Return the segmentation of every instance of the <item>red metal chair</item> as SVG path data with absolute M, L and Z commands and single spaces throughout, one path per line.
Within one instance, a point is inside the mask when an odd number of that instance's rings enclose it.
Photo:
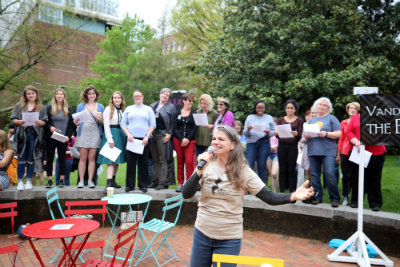
M 104 230 L 105 215 L 108 214 L 108 210 L 106 207 L 109 201 L 95 200 L 89 200 L 85 201 L 68 201 L 64 203 L 67 208 L 64 213 L 69 219 L 72 216 L 78 218 L 80 215 L 84 217 L 88 214 L 94 215 L 95 214 L 102 214 L 102 218 L 103 230 Z M 83 248 L 87 250 L 87 249 L 100 248 L 103 255 L 103 249 L 105 245 L 105 240 L 99 240 L 97 241 L 87 241 Z M 72 244 L 72 250 L 78 250 L 81 244 L 80 242 Z M 74 207 L 92 207 L 87 209 L 71 209 Z
M 114 247 L 114 254 L 113 258 L 111 262 L 105 261 L 107 260 L 94 259 L 90 259 L 85 262 L 81 267 L 99 267 L 97 266 L 106 267 L 124 267 L 128 261 L 131 256 L 137 233 L 138 229 L 138 226 L 140 222 L 138 222 L 133 225 L 127 229 L 118 233 L 117 238 L 117 243 Z M 131 242 L 128 252 L 123 263 L 121 264 L 119 263 L 115 264 L 115 261 L 117 257 L 117 250 L 124 246 L 129 242 Z M 129 235 L 126 237 L 124 236 Z M 120 239 L 125 238 L 122 240 Z
M 19 214 L 13 209 L 17 207 L 17 202 L 10 202 L 12 203 L 8 203 L 0 204 L 0 210 L 6 209 L 10 209 L 10 211 L 0 211 L 0 218 L 11 218 L 12 236 L 12 242 L 13 244 L 8 246 L 2 247 L 0 247 L 0 254 L 8 254 L 13 253 L 13 257 L 12 262 L 14 267 L 15 265 L 16 257 L 19 250 L 19 247 L 15 244 L 14 243 L 14 218 Z

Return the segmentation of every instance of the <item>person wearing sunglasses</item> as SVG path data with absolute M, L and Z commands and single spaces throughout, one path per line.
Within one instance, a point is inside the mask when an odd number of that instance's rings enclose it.
M 177 154 L 177 173 L 178 185 L 177 192 L 181 192 L 183 186 L 184 180 L 184 165 L 186 168 L 186 177 L 189 178 L 192 174 L 194 170 L 196 164 L 195 155 L 195 135 L 197 131 L 197 127 L 194 120 L 193 115 L 194 111 L 192 110 L 194 98 L 194 95 L 190 93 L 185 93 L 182 98 L 184 105 L 181 110 L 181 111 L 177 113 L 173 130 L 173 142 L 174 148 Z
M 219 113 L 217 118 L 215 122 L 214 123 L 214 128 L 218 125 L 228 125 L 232 127 L 233 128 L 235 127 L 234 123 L 235 119 L 234 114 L 230 111 L 229 110 L 229 99 L 222 97 L 218 97 L 217 100 L 217 109 Z

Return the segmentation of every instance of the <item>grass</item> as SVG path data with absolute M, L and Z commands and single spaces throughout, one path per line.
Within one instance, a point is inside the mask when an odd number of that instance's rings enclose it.
M 398 197 L 397 192 L 400 192 L 400 167 L 398 164 L 398 156 L 386 156 L 382 177 L 382 185 L 383 205 L 381 209 L 383 211 L 398 213 L 400 213 L 400 202 Z M 120 164 L 117 174 L 116 179 L 117 183 L 124 187 L 125 183 L 126 171 L 126 164 Z M 106 182 L 106 165 L 103 165 L 104 172 L 100 176 L 98 182 L 99 186 L 105 186 Z M 323 201 L 325 203 L 330 203 L 329 196 L 327 189 L 325 188 L 323 191 L 324 196 Z M 70 178 L 74 184 L 77 179 L 77 172 L 72 173 Z M 339 191 L 341 195 L 342 189 L 342 181 L 343 180 L 339 179 Z M 366 197 L 364 200 L 364 208 L 368 209 L 369 207 Z M 168 188 L 175 189 L 177 185 L 172 185 Z M 175 171 L 176 169 L 176 160 L 175 162 Z
M 398 163 L 398 156 L 386 156 L 382 176 L 382 181 L 381 185 L 382 187 L 383 205 L 381 209 L 383 211 L 398 213 L 400 213 L 400 207 L 399 198 L 397 194 L 400 189 L 400 167 Z M 330 203 L 329 195 L 328 191 L 325 187 L 323 193 L 323 203 Z M 364 200 L 364 209 L 370 209 L 367 199 L 367 195 L 365 195 Z M 342 179 L 339 179 L 339 192 L 342 198 Z M 343 201 L 343 199 L 340 200 Z

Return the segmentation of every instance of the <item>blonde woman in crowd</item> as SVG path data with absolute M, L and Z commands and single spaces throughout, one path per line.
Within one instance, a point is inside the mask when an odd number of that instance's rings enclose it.
M 46 188 L 51 188 L 53 184 L 52 174 L 53 172 L 53 161 L 56 148 L 59 162 L 59 167 L 60 177 L 57 183 L 61 188 L 65 185 L 66 163 L 65 159 L 68 143 L 71 139 L 72 134 L 76 129 L 72 116 L 73 110 L 68 104 L 65 91 L 61 88 L 55 90 L 53 95 L 51 104 L 46 109 L 48 118 L 48 122 L 45 127 L 44 136 L 46 140 L 46 150 L 47 154 L 46 161 L 46 172 L 48 179 L 46 186 Z M 67 136 L 64 142 L 56 140 L 51 137 L 54 132 Z
M 340 122 L 341 128 L 341 135 L 339 139 L 338 145 L 338 149 L 336 158 L 336 162 L 341 164 L 342 178 L 342 187 L 343 201 L 342 205 L 347 206 L 349 203 L 349 196 L 351 188 L 351 169 L 350 164 L 349 157 L 351 153 L 351 145 L 346 132 L 351 119 L 355 115 L 359 113 L 360 109 L 360 104 L 357 102 L 353 102 L 346 105 L 346 112 L 350 117 Z
M 207 150 L 211 143 L 212 133 L 212 128 L 215 121 L 218 115 L 217 111 L 214 108 L 214 103 L 210 95 L 206 94 L 202 94 L 199 99 L 199 105 L 197 113 L 203 113 L 207 115 L 208 123 L 210 125 L 204 126 L 198 126 L 195 138 L 196 142 L 196 157 Z

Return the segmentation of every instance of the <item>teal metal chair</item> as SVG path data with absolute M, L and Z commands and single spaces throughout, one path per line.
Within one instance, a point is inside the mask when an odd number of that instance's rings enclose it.
M 56 219 L 56 215 L 55 217 L 52 207 L 52 206 L 56 205 L 56 210 L 58 207 L 58 212 L 59 212 L 62 218 L 66 218 L 65 214 L 64 214 L 63 210 L 59 201 L 59 197 L 57 193 L 57 189 L 56 188 L 52 188 L 52 189 L 46 192 L 47 203 L 48 203 L 50 214 L 53 220 Z
M 62 218 L 66 218 L 66 217 L 59 201 L 59 197 L 57 193 L 57 188 L 55 187 L 46 192 L 46 197 L 50 213 L 51 216 L 53 220 L 57 218 L 54 211 L 53 210 L 52 205 L 56 211 L 57 209 L 58 211 L 58 212 Z M 60 249 L 50 262 L 50 264 L 54 263 L 57 258 L 63 250 L 61 249 Z M 80 254 L 79 258 L 83 263 L 85 262 L 81 256 Z M 78 237 L 82 243 L 82 237 L 78 236 Z M 66 242 L 69 242 L 70 239 L 67 239 Z
M 181 194 L 180 195 L 169 198 L 164 201 L 164 207 L 162 208 L 163 214 L 161 219 L 157 219 L 155 218 L 147 222 L 143 223 L 139 226 L 139 238 L 142 239 L 143 246 L 145 247 L 141 255 L 137 261 L 135 265 L 136 267 L 143 260 L 149 257 L 153 257 L 157 265 L 157 266 L 161 266 L 175 259 L 179 261 L 179 260 L 167 238 L 175 226 L 179 218 L 183 202 L 183 198 Z M 160 264 L 156 256 L 160 249 L 165 242 L 171 251 L 173 256 L 171 258 Z M 176 212 L 175 220 L 171 222 L 165 220 L 166 218 L 167 212 Z M 144 234 L 145 231 L 151 232 L 154 234 L 149 243 Z M 161 239 L 157 240 L 156 239 L 159 235 L 163 235 Z M 157 244 L 157 246 L 154 251 L 152 247 Z

